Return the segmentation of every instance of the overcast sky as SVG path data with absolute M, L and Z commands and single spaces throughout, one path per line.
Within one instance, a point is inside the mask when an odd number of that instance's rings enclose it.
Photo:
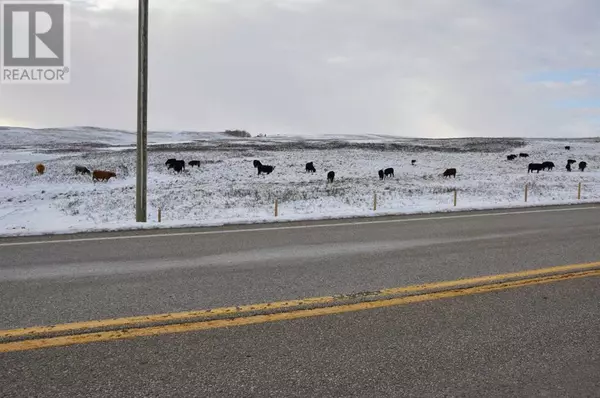
M 356 134 L 371 133 L 434 137 L 465 136 L 600 136 L 600 0 L 150 0 L 149 129 L 219 130 L 240 128 L 255 134 Z M 137 0 L 91 0 L 72 2 L 72 53 L 71 83 L 67 85 L 0 85 L 0 124 L 38 127 L 86 125 L 131 129 L 136 127 Z

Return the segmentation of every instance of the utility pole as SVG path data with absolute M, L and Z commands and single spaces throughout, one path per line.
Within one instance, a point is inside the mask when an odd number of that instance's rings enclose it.
M 137 156 L 136 179 L 136 222 L 147 222 L 147 97 L 148 77 L 147 73 L 148 69 L 148 0 L 139 0 L 138 13 L 138 81 L 137 106 Z

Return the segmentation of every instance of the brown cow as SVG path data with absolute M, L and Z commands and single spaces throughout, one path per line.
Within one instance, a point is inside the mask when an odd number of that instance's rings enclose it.
M 98 180 L 103 181 L 108 181 L 111 177 L 115 177 L 116 179 L 116 173 L 107 171 L 95 170 L 92 173 L 93 182 Z
M 37 164 L 35 167 L 37 172 L 41 175 L 44 174 L 45 170 L 45 166 L 42 164 Z

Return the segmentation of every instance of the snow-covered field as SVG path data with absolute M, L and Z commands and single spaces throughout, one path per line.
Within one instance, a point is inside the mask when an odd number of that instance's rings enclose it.
M 162 132 L 149 135 L 148 223 L 143 227 L 165 227 L 360 216 L 380 214 L 406 214 L 457 210 L 591 202 L 600 201 L 600 140 L 590 139 L 568 140 L 533 140 L 480 138 L 437 140 L 369 136 L 357 137 L 337 136 L 303 139 L 296 137 L 238 138 L 216 133 Z M 39 130 L 0 128 L 0 235 L 11 235 L 140 228 L 135 221 L 135 135 L 129 132 L 89 128 Z M 89 176 L 74 175 L 75 164 L 90 168 L 115 171 L 119 177 L 106 183 L 93 183 Z M 190 168 L 178 175 L 166 168 L 164 163 L 167 158 L 202 161 L 201 168 Z M 527 163 L 553 161 L 557 167 L 555 171 L 527 174 Z M 253 159 L 275 166 L 275 171 L 269 176 L 258 176 L 252 164 Z M 565 165 L 568 158 L 588 162 L 586 172 L 566 172 Z M 395 177 L 380 182 L 376 171 L 389 167 L 395 168 Z M 457 179 L 445 179 L 440 175 L 450 166 L 458 169 Z M 528 152 L 531 158 L 506 161 L 506 154 Z M 303 167 L 307 161 L 314 161 L 318 173 L 306 174 Z M 37 175 L 34 168 L 39 161 L 47 167 L 45 175 Z M 333 184 L 326 184 L 326 172 L 334 170 L 337 178 Z M 529 200 L 524 204 L 524 186 L 529 182 Z M 577 185 L 582 182 L 582 199 L 577 201 Z M 453 191 L 457 189 L 458 206 L 453 207 Z M 274 216 L 274 200 L 278 202 L 279 216 Z M 373 195 L 377 194 L 377 211 L 373 210 Z M 158 208 L 162 210 L 162 223 L 157 223 Z M 565 151 L 564 145 L 572 145 L 572 151 Z M 416 166 L 410 165 L 412 158 L 417 160 Z

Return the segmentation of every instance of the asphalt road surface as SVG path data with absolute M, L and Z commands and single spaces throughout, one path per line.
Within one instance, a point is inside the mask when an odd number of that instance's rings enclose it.
M 409 396 L 600 396 L 600 284 L 597 276 L 494 292 L 356 312 L 228 328 L 0 354 L 0 396 L 112 396 L 356 396 L 360 397 Z M 0 239 L 0 329 L 248 304 L 363 291 L 596 261 L 600 261 L 600 206 L 575 206 L 554 208 L 239 227 Z

